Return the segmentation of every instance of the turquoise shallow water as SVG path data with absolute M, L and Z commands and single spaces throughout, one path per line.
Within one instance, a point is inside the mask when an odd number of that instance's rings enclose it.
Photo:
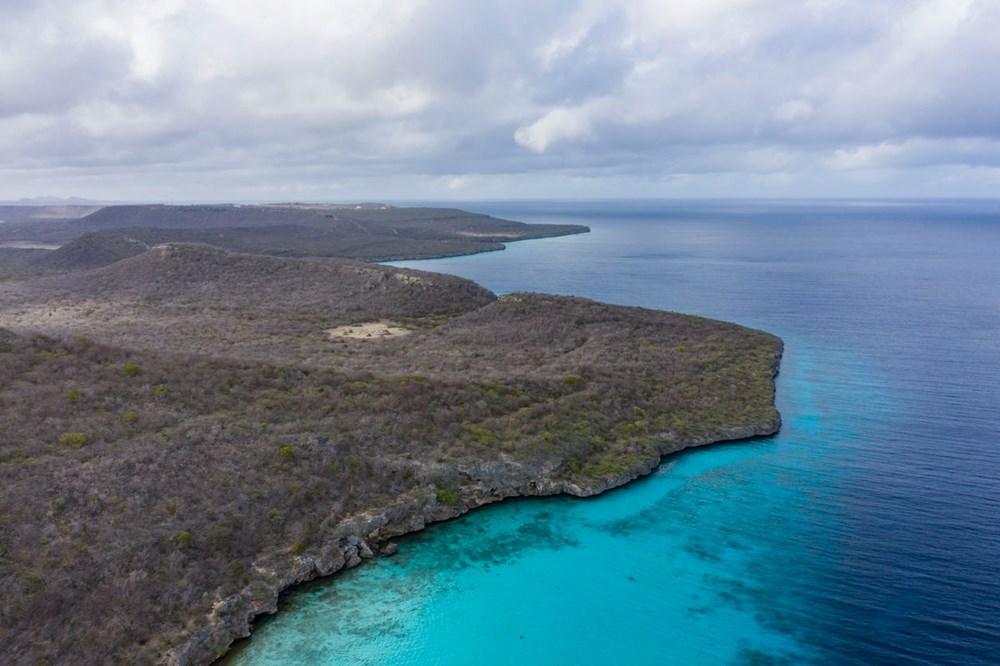
M 556 664 L 995 663 L 1000 661 L 1000 491 L 1000 430 L 994 408 L 1000 395 L 1000 272 L 992 258 L 1000 244 L 1000 205 L 987 202 L 878 204 L 810 203 L 604 202 L 577 204 L 555 202 L 466 206 L 524 221 L 579 221 L 593 226 L 592 234 L 514 244 L 505 252 L 406 265 L 465 275 L 500 293 L 531 288 L 727 318 L 775 332 L 787 342 L 777 394 L 785 425 L 776 438 L 689 451 L 666 459 L 655 475 L 597 498 L 526 500 L 494 505 L 400 541 L 400 552 L 293 593 L 228 661 L 240 664 Z

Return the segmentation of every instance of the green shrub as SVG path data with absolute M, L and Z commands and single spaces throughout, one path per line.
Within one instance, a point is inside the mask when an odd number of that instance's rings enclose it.
M 64 434 L 59 437 L 59 444 L 72 448 L 77 449 L 83 446 L 87 441 L 87 435 L 81 432 L 70 432 Z
M 78 390 L 74 389 L 70 390 L 66 393 L 66 399 L 71 402 L 75 402 L 82 397 L 82 393 Z
M 279 451 L 282 462 L 287 462 L 291 460 L 294 456 L 295 451 L 293 447 L 287 445 L 280 447 Z
M 494 443 L 500 440 L 498 435 L 483 427 L 477 424 L 469 423 L 462 426 L 471 436 L 471 441 L 475 443 L 482 444 Z
M 184 546 L 189 542 L 191 538 L 191 534 L 189 531 L 185 530 L 178 535 L 175 540 L 178 545 Z
M 456 490 L 450 489 L 440 489 L 437 493 L 437 498 L 438 502 L 446 504 L 453 504 L 457 503 L 459 498 Z
M 642 420 L 632 422 L 626 423 L 622 428 L 623 432 L 627 434 L 632 434 L 640 432 L 646 429 L 646 422 Z
M 230 572 L 235 578 L 240 578 L 244 576 L 245 570 L 245 566 L 241 560 L 235 559 L 231 559 L 228 564 L 228 568 Z
M 130 377 L 134 377 L 138 376 L 141 372 L 140 368 L 137 364 L 133 363 L 128 363 L 123 366 L 123 372 Z
M 139 419 L 139 414 L 135 411 L 129 411 L 124 413 L 122 417 L 125 422 L 131 425 L 137 423 Z

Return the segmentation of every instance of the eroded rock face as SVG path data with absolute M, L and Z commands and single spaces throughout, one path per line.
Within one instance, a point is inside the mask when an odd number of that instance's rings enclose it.
M 249 586 L 240 593 L 217 604 L 207 628 L 191 638 L 176 655 L 175 662 L 181 666 L 208 664 L 222 655 L 233 641 L 250 635 L 255 616 L 276 613 L 279 594 L 289 587 L 359 565 L 366 559 L 396 554 L 398 546 L 388 539 L 423 529 L 428 524 L 453 518 L 479 507 L 511 497 L 547 496 L 565 494 L 581 497 L 590 497 L 624 485 L 653 471 L 661 461 L 659 455 L 637 463 L 624 473 L 581 485 L 553 478 L 554 469 L 551 465 L 531 467 L 516 463 L 486 463 L 456 466 L 451 470 L 468 480 L 459 490 L 457 502 L 447 503 L 438 501 L 435 486 L 427 485 L 421 494 L 395 503 L 385 511 L 357 516 L 338 525 L 335 539 L 325 543 L 317 552 L 295 557 L 276 555 L 270 565 L 255 566 L 255 570 L 264 574 L 263 579 Z M 729 428 L 679 444 L 672 437 L 664 439 L 662 455 L 697 446 L 775 434 L 780 426 L 780 419 L 741 428 Z

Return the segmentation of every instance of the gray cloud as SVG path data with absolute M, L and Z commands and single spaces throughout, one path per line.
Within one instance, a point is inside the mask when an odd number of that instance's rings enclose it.
M 0 198 L 53 194 L 117 198 L 343 198 L 540 196 L 809 195 L 995 194 L 1000 183 L 1000 88 L 991 84 L 991 69 L 1000 58 L 1000 4 L 992 0 L 899 0 L 890 4 L 853 0 L 705 0 L 698 2 L 567 0 L 539 3 L 522 0 L 385 0 L 381 2 L 186 0 L 140 3 L 121 0 L 5 1 L 0 45 Z

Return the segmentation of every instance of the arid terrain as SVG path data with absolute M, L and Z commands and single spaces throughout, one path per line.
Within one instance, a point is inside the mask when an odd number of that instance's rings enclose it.
M 322 205 L 317 204 L 197 205 L 157 205 L 75 206 L 0 206 L 0 277 L 28 274 L 39 274 L 98 267 L 142 252 L 154 245 L 169 242 L 191 242 L 208 244 L 232 251 L 286 256 L 341 257 L 372 261 L 461 255 L 503 249 L 505 242 L 587 232 L 585 225 L 527 224 L 449 208 L 400 208 L 384 204 Z
M 293 584 L 355 564 L 388 548 L 390 538 L 505 497 L 562 493 L 587 496 L 647 474 L 666 454 L 694 445 L 774 433 L 781 423 L 772 398 L 782 342 L 773 336 L 724 322 L 572 298 L 523 293 L 500 297 L 464 279 L 337 258 L 306 258 L 243 253 L 170 239 L 102 266 L 55 270 L 56 250 L 16 250 L 49 254 L 43 276 L 26 270 L 0 282 L 0 563 L 0 650 L 11 663 L 209 663 L 244 634 L 255 614 L 273 612 L 279 591 Z M 120 246 L 112 236 L 88 231 L 89 256 L 113 257 Z

